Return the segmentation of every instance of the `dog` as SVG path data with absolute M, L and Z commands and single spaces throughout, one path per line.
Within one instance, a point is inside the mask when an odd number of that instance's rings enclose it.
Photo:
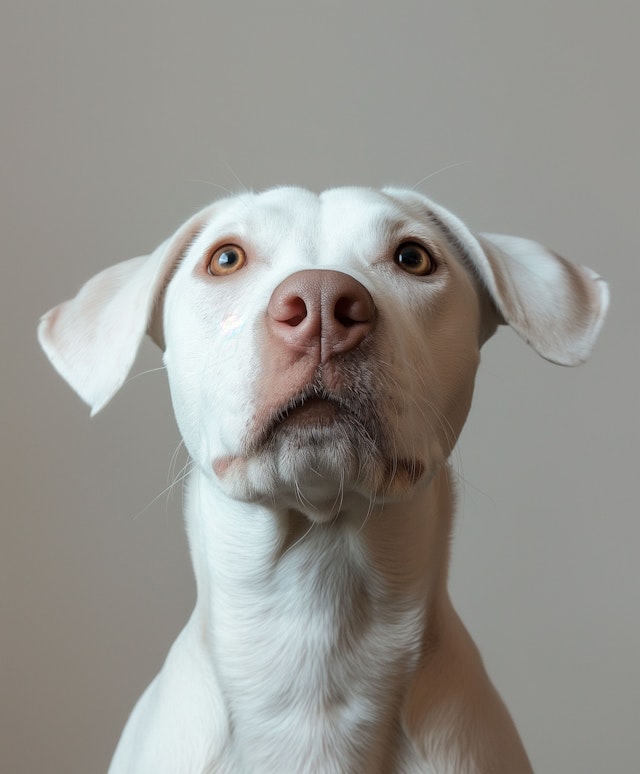
M 227 197 L 197 213 L 151 254 L 119 263 L 90 279 L 74 298 L 49 311 L 41 320 L 38 338 L 56 370 L 97 413 L 124 383 L 146 331 L 162 348 L 177 422 L 194 467 L 185 491 L 186 524 L 197 585 L 197 601 L 192 616 L 172 647 L 163 668 L 139 700 L 125 728 L 110 767 L 111 774 L 255 774 L 319 772 L 323 774 L 523 774 L 532 770 L 518 733 L 447 593 L 447 571 L 455 495 L 449 458 L 469 410 L 482 344 L 506 323 L 546 359 L 573 366 L 588 358 L 608 307 L 608 285 L 592 270 L 569 263 L 531 240 L 495 234 L 474 235 L 455 215 L 417 192 L 397 189 L 336 188 L 320 194 L 287 187 Z

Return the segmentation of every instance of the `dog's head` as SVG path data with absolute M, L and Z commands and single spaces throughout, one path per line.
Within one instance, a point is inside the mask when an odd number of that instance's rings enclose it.
M 607 286 L 594 272 L 567 262 L 527 239 L 494 235 L 474 236 L 456 216 L 417 193 L 398 190 L 333 189 L 318 196 L 302 189 L 280 188 L 257 194 L 243 194 L 217 202 L 192 218 L 152 254 L 115 265 L 88 281 L 75 298 L 51 310 L 40 323 L 40 342 L 57 370 L 97 413 L 123 384 L 146 331 L 163 347 L 177 420 L 192 459 L 234 497 L 249 499 L 278 496 L 320 505 L 332 502 L 339 493 L 354 491 L 370 496 L 400 497 L 429 480 L 451 452 L 468 413 L 480 348 L 500 324 L 508 323 L 545 358 L 566 365 L 578 364 L 588 356 L 602 323 L 608 302 Z

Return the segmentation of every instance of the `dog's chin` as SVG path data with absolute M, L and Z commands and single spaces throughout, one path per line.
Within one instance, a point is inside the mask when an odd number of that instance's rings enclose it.
M 242 500 L 256 501 L 275 498 L 291 507 L 303 511 L 314 521 L 330 521 L 338 516 L 343 504 L 357 496 L 369 503 L 379 500 L 402 499 L 410 494 L 418 483 L 425 478 L 425 465 L 418 459 L 400 459 L 386 450 L 389 446 L 374 421 L 364 422 L 339 405 L 330 401 L 312 399 L 291 411 L 270 426 L 248 453 L 216 461 L 214 470 L 228 494 Z

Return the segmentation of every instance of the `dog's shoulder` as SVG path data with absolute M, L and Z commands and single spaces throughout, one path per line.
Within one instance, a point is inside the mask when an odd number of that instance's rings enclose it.
M 434 771 L 473 771 L 479 774 L 531 774 L 531 768 L 514 724 L 502 700 L 488 676 L 478 649 L 451 604 L 446 599 L 437 615 L 438 621 L 425 645 L 403 710 L 402 724 L 410 744 L 406 764 L 399 767 L 402 772 L 424 771 L 425 766 L 434 766 Z M 423 769 L 415 768 L 420 761 Z

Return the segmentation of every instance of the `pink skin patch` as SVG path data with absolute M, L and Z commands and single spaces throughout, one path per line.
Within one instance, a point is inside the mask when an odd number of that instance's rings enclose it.
M 237 455 L 229 455 L 227 456 L 219 457 L 214 460 L 212 467 L 215 474 L 218 478 L 223 478 L 234 468 L 242 467 L 246 463 L 246 459 L 244 457 Z

